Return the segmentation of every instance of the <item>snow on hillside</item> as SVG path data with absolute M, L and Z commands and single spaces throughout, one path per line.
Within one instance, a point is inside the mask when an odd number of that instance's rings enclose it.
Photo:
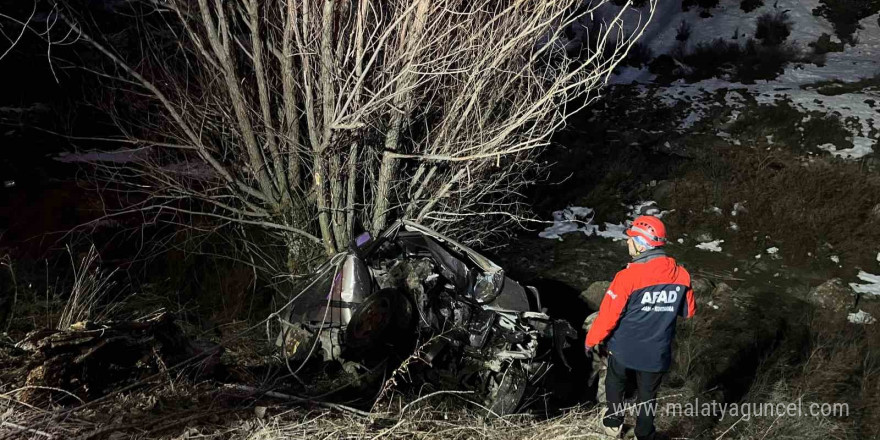
M 837 115 L 843 118 L 857 118 L 858 122 L 849 126 L 852 135 L 845 145 L 824 144 L 811 146 L 826 150 L 839 157 L 857 159 L 873 152 L 880 126 L 880 111 L 875 107 L 880 101 L 880 91 L 864 90 L 831 96 L 821 93 L 814 87 L 805 87 L 823 81 L 854 82 L 880 74 L 880 25 L 876 14 L 860 21 L 862 29 L 856 32 L 856 47 L 846 45 L 844 51 L 827 53 L 824 66 L 802 63 L 790 63 L 783 74 L 771 81 L 760 81 L 756 84 L 733 83 L 722 78 L 714 78 L 689 84 L 682 79 L 658 90 L 662 102 L 670 106 L 682 101 L 688 104 L 691 112 L 681 119 L 679 130 L 689 129 L 704 118 L 709 108 L 724 105 L 736 109 L 743 101 L 743 94 L 751 95 L 760 104 L 772 104 L 778 101 L 790 101 L 791 105 L 804 112 L 813 111 Z M 786 42 L 806 51 L 810 50 L 808 44 L 814 42 L 823 34 L 832 35 L 832 41 L 838 42 L 832 25 L 825 18 L 813 15 L 812 11 L 819 5 L 819 0 L 789 0 L 767 1 L 764 6 L 747 13 L 741 9 L 739 0 L 721 0 L 719 6 L 711 9 L 711 17 L 700 18 L 700 8 L 693 7 L 688 11 L 681 11 L 681 1 L 661 1 L 641 41 L 651 48 L 653 55 L 670 54 L 681 42 L 676 40 L 679 24 L 683 21 L 690 24 L 691 32 L 686 44 L 688 48 L 720 38 L 742 44 L 755 34 L 757 18 L 766 13 L 785 11 L 792 23 L 791 33 Z M 639 83 L 641 88 L 653 87 L 654 75 L 645 68 L 622 67 L 609 81 L 613 84 Z M 720 89 L 728 89 L 725 102 L 719 103 L 711 95 Z M 610 6 L 602 12 L 609 16 L 620 9 Z M 631 14 L 628 18 L 634 22 L 638 14 Z

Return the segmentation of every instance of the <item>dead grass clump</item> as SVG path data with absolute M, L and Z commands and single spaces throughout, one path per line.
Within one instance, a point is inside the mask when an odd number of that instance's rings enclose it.
M 771 438 L 782 436 L 810 439 L 876 438 L 880 433 L 880 345 L 880 331 L 872 326 L 860 326 L 849 324 L 841 316 L 820 311 L 812 317 L 804 361 L 793 365 L 784 355 L 765 363 L 747 397 L 749 402 L 801 402 L 803 412 L 808 413 L 812 403 L 845 405 L 837 408 L 843 413 L 827 417 L 806 414 L 800 417 L 756 418 L 736 431 L 737 435 L 731 438 Z
M 880 201 L 880 177 L 863 169 L 860 164 L 821 158 L 804 161 L 793 153 L 777 148 L 768 150 L 763 147 L 716 149 L 717 158 L 711 168 L 696 163 L 683 178 L 683 182 L 672 195 L 672 206 L 679 210 L 668 218 L 677 230 L 709 230 L 724 231 L 733 220 L 741 232 L 730 238 L 744 249 L 750 251 L 762 246 L 782 245 L 786 250 L 785 257 L 794 262 L 804 262 L 828 250 L 829 245 L 836 253 L 845 254 L 858 264 L 867 264 L 876 257 L 876 251 L 863 245 L 880 241 L 880 219 L 872 212 Z M 703 213 L 708 207 L 717 206 L 726 212 L 738 203 L 748 211 L 734 218 Z
M 607 439 L 601 429 L 601 413 L 596 409 L 575 408 L 556 418 L 542 419 L 523 414 L 500 417 L 488 415 L 479 410 L 441 410 L 425 408 L 412 412 L 397 420 L 374 420 L 370 423 L 361 418 L 348 415 L 295 411 L 263 421 L 252 427 L 248 425 L 241 430 L 241 437 L 251 440 L 273 440 L 293 438 L 311 438 L 334 439 L 352 438 L 421 439 L 470 439 L 497 440 L 537 438 L 546 439 Z
M 87 253 L 83 255 L 79 263 L 75 261 L 69 247 L 67 252 L 71 255 L 74 277 L 70 295 L 64 307 L 56 328 L 60 330 L 68 329 L 72 324 L 87 320 L 100 321 L 107 318 L 119 304 L 107 303 L 107 296 L 116 284 L 112 279 L 117 270 L 107 273 L 100 268 L 98 252 L 93 244 Z

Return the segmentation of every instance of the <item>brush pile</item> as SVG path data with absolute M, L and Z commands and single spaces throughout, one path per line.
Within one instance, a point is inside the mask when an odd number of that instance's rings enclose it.
M 220 347 L 192 340 L 186 337 L 169 314 L 163 312 L 133 321 L 96 323 L 89 321 L 81 321 L 73 324 L 66 330 L 42 329 L 34 331 L 16 345 L 18 350 L 27 354 L 29 359 L 26 363 L 26 390 L 21 396 L 22 401 L 33 404 L 48 401 L 63 402 L 67 399 L 90 400 L 135 383 L 162 372 L 179 363 L 200 360 L 198 374 L 210 374 L 219 363 Z

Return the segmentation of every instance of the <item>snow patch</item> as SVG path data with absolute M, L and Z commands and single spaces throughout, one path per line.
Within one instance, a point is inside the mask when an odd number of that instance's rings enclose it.
M 588 236 L 595 236 L 619 241 L 629 239 L 625 232 L 628 227 L 625 222 L 616 224 L 605 222 L 602 226 L 592 223 L 596 213 L 593 208 L 571 206 L 561 210 L 553 212 L 553 224 L 539 233 L 539 237 L 544 238 L 562 240 L 562 235 L 575 232 L 581 232 Z M 655 201 L 641 201 L 635 204 L 627 206 L 629 221 L 641 215 L 651 215 L 661 218 L 670 212 L 662 210 L 657 206 Z
M 599 230 L 598 225 L 592 225 L 592 232 L 597 236 L 614 240 L 614 241 L 627 240 L 628 236 L 625 234 L 627 227 L 622 224 L 618 224 L 604 223 L 605 230 Z M 590 235 L 589 233 L 586 235 Z
M 730 213 L 732 216 L 736 216 L 741 213 L 745 213 L 748 211 L 747 210 L 744 205 L 745 202 L 735 202 L 732 209 Z
M 874 324 L 876 321 L 876 319 L 868 313 L 860 309 L 857 313 L 849 313 L 847 319 L 850 323 L 866 325 Z
M 605 223 L 602 231 L 598 225 L 592 223 L 595 216 L 595 212 L 592 208 L 572 206 L 562 210 L 553 212 L 553 224 L 549 226 L 539 233 L 539 237 L 544 238 L 562 240 L 562 235 L 575 232 L 580 232 L 588 236 L 596 235 L 600 237 L 607 238 L 617 241 L 628 239 L 625 234 L 626 226 L 622 224 L 617 224 Z
M 543 238 L 556 239 L 562 240 L 561 235 L 569 233 L 581 231 L 586 233 L 586 226 L 591 225 L 594 215 L 594 210 L 590 208 L 573 206 L 565 209 L 553 212 L 553 224 L 549 226 L 539 233 L 539 237 Z
M 860 20 L 860 27 L 855 36 L 857 42 L 855 46 L 846 45 L 843 52 L 826 53 L 824 65 L 804 63 L 790 63 L 779 77 L 770 81 L 760 81 L 756 84 L 740 84 L 714 78 L 690 84 L 680 79 L 667 87 L 656 87 L 656 97 L 670 109 L 680 103 L 686 103 L 688 111 L 680 122 L 679 129 L 689 129 L 704 119 L 710 109 L 723 106 L 731 110 L 730 121 L 738 119 L 749 95 L 759 104 L 776 105 L 778 101 L 786 102 L 804 113 L 813 111 L 846 119 L 852 147 L 839 150 L 827 144 L 819 147 L 838 157 L 854 160 L 871 153 L 876 142 L 876 131 L 880 124 L 880 113 L 868 103 L 877 101 L 877 91 L 864 90 L 830 96 L 819 93 L 815 84 L 823 81 L 854 82 L 873 77 L 880 72 L 880 25 L 877 14 Z M 726 0 L 711 10 L 712 17 L 701 18 L 697 6 L 682 12 L 679 2 L 661 2 L 641 40 L 657 56 L 671 53 L 682 44 L 692 48 L 701 43 L 709 43 L 718 38 L 741 44 L 746 39 L 754 36 L 759 16 L 784 10 L 792 23 L 791 32 L 785 43 L 795 45 L 806 51 L 810 50 L 808 44 L 816 41 L 822 34 L 835 35 L 833 27 L 824 17 L 813 15 L 812 11 L 819 5 L 820 0 L 781 0 L 770 2 L 749 13 L 742 11 L 738 1 Z M 612 83 L 633 83 L 649 84 L 656 78 L 647 69 L 624 68 L 611 78 Z M 691 34 L 685 43 L 676 40 L 677 29 L 680 22 L 691 23 Z M 610 17 L 621 8 L 607 5 L 598 11 L 600 17 Z M 638 12 L 630 12 L 624 15 L 630 29 L 638 24 Z M 719 101 L 716 92 L 725 90 L 723 100 Z M 640 90 L 647 96 L 649 87 L 641 85 Z M 736 146 L 742 142 L 731 137 L 730 142 Z M 777 141 L 767 138 L 769 145 Z M 811 119 L 806 116 L 803 123 Z
M 712 252 L 721 252 L 722 250 L 720 244 L 725 242 L 722 238 L 717 240 L 715 240 L 698 244 L 696 248 Z
M 829 143 L 817 146 L 818 148 L 828 152 L 834 156 L 846 159 L 859 159 L 869 154 L 873 153 L 873 148 L 875 141 L 869 138 L 858 136 L 854 136 L 851 140 L 853 147 L 846 149 L 837 149 L 836 145 Z
M 857 293 L 880 296 L 880 275 L 871 274 L 864 271 L 859 271 L 857 277 L 865 283 L 850 283 L 849 286 Z
M 662 211 L 657 205 L 655 201 L 640 201 L 633 205 L 627 205 L 629 218 L 632 220 L 641 215 L 648 215 L 655 216 L 662 219 L 667 214 L 672 211 Z

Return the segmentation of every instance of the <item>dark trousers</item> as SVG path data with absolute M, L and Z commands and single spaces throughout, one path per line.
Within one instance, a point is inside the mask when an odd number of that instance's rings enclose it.
M 637 379 L 638 409 L 635 430 L 636 437 L 640 440 L 653 440 L 655 436 L 654 420 L 657 407 L 656 395 L 664 373 L 660 372 L 646 372 L 633 370 Z M 626 379 L 627 369 L 612 355 L 608 357 L 607 374 L 605 382 L 608 410 L 603 421 L 604 426 L 615 427 L 620 426 L 624 420 L 626 408 L 624 406 L 624 392 L 626 385 Z

